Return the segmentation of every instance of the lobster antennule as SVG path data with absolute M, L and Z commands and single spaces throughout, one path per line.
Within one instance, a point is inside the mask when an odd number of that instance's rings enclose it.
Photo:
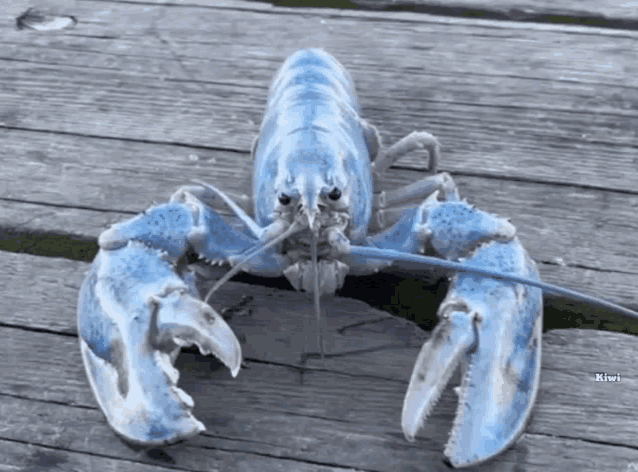
M 320 299 L 319 282 L 319 275 L 317 255 L 317 235 L 313 232 L 311 243 L 311 255 L 313 271 L 313 291 L 314 307 L 317 324 L 319 349 L 322 362 L 324 362 L 323 337 L 323 334 L 321 322 Z
M 219 196 L 240 219 L 255 236 L 259 237 L 262 231 L 260 227 L 254 223 L 254 221 L 246 214 L 242 208 L 223 192 L 218 189 L 213 185 L 197 179 L 191 179 L 191 182 L 198 184 L 212 191 Z
M 428 256 L 402 252 L 391 249 L 382 249 L 375 247 L 370 247 L 350 245 L 350 254 L 378 259 L 387 260 L 423 263 L 431 266 L 449 269 L 460 272 L 464 272 L 506 281 L 537 287 L 544 291 L 562 295 L 613 311 L 632 318 L 638 319 L 638 312 L 608 301 L 569 289 L 520 276 L 504 273 L 449 260 Z

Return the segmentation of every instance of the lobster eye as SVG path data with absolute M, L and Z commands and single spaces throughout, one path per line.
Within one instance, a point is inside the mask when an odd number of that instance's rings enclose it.
M 334 201 L 339 200 L 341 196 L 341 192 L 336 186 L 328 195 L 329 198 Z
M 283 193 L 281 193 L 278 198 L 279 202 L 283 205 L 285 206 L 289 204 L 291 200 L 291 198 L 287 195 Z

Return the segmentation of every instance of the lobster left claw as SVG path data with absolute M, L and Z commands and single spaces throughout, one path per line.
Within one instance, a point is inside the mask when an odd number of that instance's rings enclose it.
M 141 243 L 130 241 L 121 248 L 99 252 L 81 288 L 78 305 L 78 325 L 82 355 L 90 384 L 97 400 L 110 425 L 121 437 L 132 443 L 147 446 L 157 446 L 173 443 L 202 432 L 206 428 L 190 413 L 194 405 L 192 398 L 177 386 L 179 372 L 172 366 L 181 347 L 196 344 L 202 354 L 213 354 L 229 367 L 233 376 L 237 375 L 241 362 L 241 346 L 227 323 L 208 305 L 199 300 L 194 283 L 194 278 L 176 273 L 166 255 Z
M 438 312 L 440 321 L 420 352 L 413 371 L 403 406 L 402 427 L 406 438 L 412 442 L 453 373 L 460 364 L 463 368 L 458 407 L 450 437 L 444 452 L 453 467 L 464 467 L 474 465 L 493 457 L 512 445 L 523 431 L 531 413 L 540 381 L 542 321 L 542 291 L 534 287 L 458 272 L 452 279 L 449 291 Z M 465 254 L 468 265 L 482 267 L 539 280 L 536 266 L 515 236 L 508 241 L 496 240 L 482 243 Z M 466 211 L 505 224 L 504 220 L 469 207 L 465 202 L 433 203 L 434 207 L 430 206 L 430 215 Z M 444 225 L 431 218 L 429 224 L 435 246 L 452 248 L 454 244 L 442 243 L 450 234 Z M 466 236 L 461 228 L 459 235 Z

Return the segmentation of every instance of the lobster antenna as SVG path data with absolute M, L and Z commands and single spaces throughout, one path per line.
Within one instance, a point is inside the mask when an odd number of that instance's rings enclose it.
M 313 287 L 314 307 L 318 330 L 318 341 L 320 354 L 322 362 L 325 365 L 323 346 L 323 332 L 321 322 L 320 300 L 319 283 L 319 275 L 317 255 L 317 237 L 314 231 L 312 232 L 311 251 L 311 256 L 313 272 Z
M 237 264 L 228 271 L 209 291 L 204 299 L 204 303 L 208 303 L 209 298 L 225 283 L 231 278 L 238 273 L 249 260 L 285 239 L 294 233 L 300 230 L 302 226 L 298 221 L 294 221 L 289 228 L 278 236 L 264 244 L 256 248 Z
M 439 258 L 402 252 L 390 249 L 382 249 L 375 247 L 354 246 L 350 247 L 350 254 L 385 260 L 398 260 L 410 262 L 424 263 L 433 266 L 441 267 L 461 272 L 465 272 L 507 281 L 533 286 L 548 292 L 559 294 L 616 312 L 638 320 L 638 312 L 629 309 L 608 301 L 579 292 L 528 278 L 500 272 Z
M 208 189 L 217 194 L 239 218 L 255 236 L 259 237 L 261 229 L 249 215 L 226 194 L 211 184 L 193 178 L 191 181 Z

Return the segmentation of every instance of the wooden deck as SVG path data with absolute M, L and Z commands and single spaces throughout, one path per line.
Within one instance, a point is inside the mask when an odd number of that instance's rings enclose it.
M 306 295 L 287 290 L 285 282 L 243 277 L 226 285 L 214 300 L 241 340 L 247 367 L 235 379 L 213 359 L 188 351 L 179 356 L 180 386 L 195 399 L 195 415 L 208 430 L 193 440 L 161 450 L 141 451 L 128 447 L 111 432 L 89 389 L 78 346 L 75 310 L 79 286 L 97 247 L 96 238 L 105 227 L 166 199 L 181 185 L 197 177 L 234 193 L 250 193 L 250 145 L 259 128 L 268 86 L 276 70 L 289 53 L 301 47 L 324 47 L 344 64 L 355 80 L 364 117 L 379 128 L 387 144 L 418 128 L 438 135 L 443 147 L 442 169 L 452 174 L 464 196 L 481 208 L 511 218 L 545 280 L 638 308 L 638 32 L 638 6 L 634 2 L 566 1 L 559 8 L 551 1 L 460 0 L 444 5 L 437 1 L 355 0 L 349 9 L 295 7 L 293 1 L 270 3 L 233 0 L 50 0 L 43 11 L 78 21 L 73 28 L 50 32 L 16 27 L 16 19 L 37 2 L 24 0 L 0 7 L 0 323 L 0 471 L 359 471 L 371 472 L 448 470 L 440 460 L 457 403 L 453 390 L 446 389 L 432 417 L 414 444 L 405 442 L 400 427 L 401 405 L 414 360 L 428 334 L 410 321 L 387 314 L 387 310 L 429 324 L 442 293 L 418 281 L 375 277 L 349 282 L 337 298 L 326 302 L 329 354 L 325 367 L 314 358 L 302 370 L 299 360 L 310 328 L 302 328 L 313 308 Z M 608 330 L 550 329 L 544 336 L 540 391 L 532 421 L 516 446 L 476 470 L 505 471 L 638 471 L 638 339 L 621 331 L 638 332 L 638 323 L 549 295 L 546 299 L 545 327 L 575 326 Z M 377 191 L 414 181 L 423 176 L 424 160 L 415 154 L 390 170 Z M 595 382 L 596 372 L 620 373 L 621 382 Z

